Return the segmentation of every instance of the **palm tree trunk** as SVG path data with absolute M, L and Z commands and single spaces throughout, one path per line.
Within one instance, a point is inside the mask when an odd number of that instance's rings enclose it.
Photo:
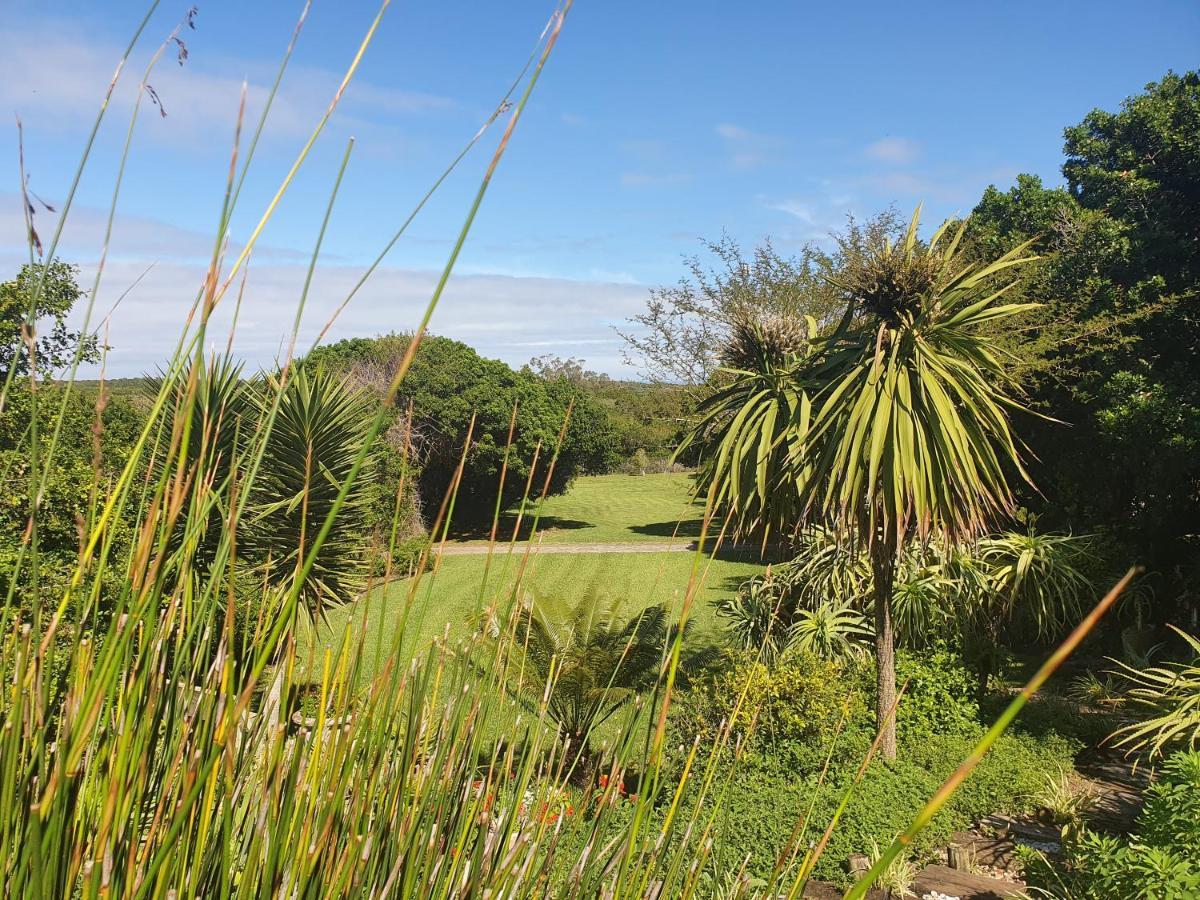
M 894 554 L 886 541 L 880 541 L 872 550 L 872 558 L 875 622 L 875 651 L 877 668 L 876 719 L 877 728 L 882 734 L 879 750 L 885 760 L 896 759 L 897 750 L 895 718 L 892 712 L 896 697 L 895 644 L 892 616 L 892 597 L 895 568 Z
M 572 736 L 571 748 L 575 754 L 575 758 L 569 774 L 569 782 L 578 787 L 590 787 L 594 782 L 598 765 L 598 761 L 587 740 L 586 733 L 579 733 Z

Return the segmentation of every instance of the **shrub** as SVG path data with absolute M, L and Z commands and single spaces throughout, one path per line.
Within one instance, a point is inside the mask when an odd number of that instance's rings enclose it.
M 533 494 L 539 493 L 570 405 L 571 418 L 549 487 L 551 494 L 563 491 L 577 474 L 608 471 L 616 462 L 607 414 L 578 387 L 563 377 L 547 380 L 528 370 L 516 371 L 501 361 L 484 358 L 466 344 L 441 337 L 425 337 L 415 355 L 412 365 L 394 402 L 394 428 L 388 435 L 400 441 L 401 425 L 411 403 L 413 418 L 410 436 L 419 470 L 419 490 L 422 507 L 436 511 L 450 488 L 473 415 L 475 423 L 455 507 L 455 518 L 470 525 L 491 520 L 505 457 L 514 402 L 519 404 L 512 450 L 508 458 L 503 498 L 505 505 L 522 496 L 538 444 L 541 448 Z M 372 339 L 349 339 L 316 349 L 306 358 L 305 366 L 321 364 L 346 375 L 353 381 L 381 397 L 408 349 L 411 336 L 392 334 Z
M 967 733 L 976 730 L 979 719 L 979 707 L 975 697 L 975 676 L 958 654 L 943 645 L 936 645 L 930 649 L 918 652 L 902 651 L 898 654 L 897 675 L 899 683 L 909 684 L 897 711 L 897 726 L 900 732 L 916 736 L 940 733 Z
M 863 706 L 862 696 L 853 680 L 845 678 L 849 670 L 843 665 L 821 659 L 813 654 L 793 651 L 773 667 L 748 656 L 736 657 L 731 667 L 717 679 L 717 704 L 722 716 L 732 715 L 738 699 L 744 692 L 745 698 L 733 721 L 735 728 L 747 729 L 756 718 L 756 741 L 774 744 L 785 742 L 822 742 L 834 732 L 846 708 L 849 714 L 861 713 Z
M 1119 897 L 1131 900 L 1184 900 L 1200 895 L 1200 751 L 1175 753 L 1164 765 L 1160 780 L 1147 789 L 1145 806 L 1139 817 L 1137 833 L 1127 840 L 1087 831 L 1066 846 L 1066 857 L 1062 865 L 1052 865 L 1042 856 L 1026 856 L 1026 879 L 1052 895 L 1068 897 Z
M 769 875 L 780 849 L 786 845 L 811 804 L 812 810 L 804 841 L 815 841 L 833 814 L 866 748 L 861 739 L 865 733 L 856 729 L 840 738 L 854 747 L 846 758 L 837 762 L 823 785 L 817 787 L 818 769 L 801 776 L 753 754 L 735 773 L 725 796 L 718 844 L 713 857 L 727 865 L 740 865 L 743 858 L 750 857 L 749 874 L 760 877 Z M 983 731 L 978 726 L 973 734 L 927 735 L 918 740 L 902 737 L 896 762 L 874 761 L 856 789 L 815 870 L 814 878 L 845 884 L 848 880 L 845 864 L 852 854 L 869 854 L 875 845 L 885 846 L 901 831 L 971 748 Z M 1070 765 L 1078 745 L 1061 738 L 1037 740 L 1029 736 L 1005 735 L 910 848 L 916 862 L 931 860 L 954 832 L 990 813 L 1019 814 L 1032 810 L 1046 771 L 1056 771 Z

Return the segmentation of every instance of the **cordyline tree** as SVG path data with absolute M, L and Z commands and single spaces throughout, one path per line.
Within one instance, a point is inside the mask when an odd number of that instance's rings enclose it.
M 899 558 L 908 543 L 936 538 L 951 543 L 971 542 L 1012 511 L 1016 501 L 1008 480 L 1011 473 L 1028 481 L 1009 423 L 1009 411 L 1021 408 L 996 337 L 1003 323 L 1033 306 L 1004 300 L 1018 266 L 1033 259 L 1025 243 L 986 265 L 970 264 L 957 252 L 965 224 L 946 222 L 926 244 L 918 240 L 919 207 L 901 238 L 881 237 L 847 258 L 830 279 L 843 293 L 847 310 L 836 328 L 780 319 L 740 323 L 723 354 L 732 383 L 700 405 L 701 418 L 683 445 L 698 444 L 705 456 L 701 475 L 713 508 L 724 508 L 737 530 L 789 534 L 811 525 L 827 526 L 864 549 L 871 563 L 877 668 L 877 721 L 883 732 L 881 753 L 895 758 L 895 644 L 892 597 Z

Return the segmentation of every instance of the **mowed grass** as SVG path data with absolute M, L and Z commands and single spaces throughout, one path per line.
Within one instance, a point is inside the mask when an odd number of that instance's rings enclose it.
M 704 504 L 693 501 L 691 476 L 685 472 L 641 475 L 612 474 L 577 478 L 565 494 L 548 497 L 542 505 L 538 530 L 541 540 L 550 543 L 607 543 L 668 542 L 673 536 L 690 541 L 700 534 Z M 498 541 L 506 542 L 512 538 L 517 510 L 515 506 L 502 517 L 498 534 Z M 527 538 L 535 509 L 530 503 L 523 520 L 521 538 Z M 458 535 L 458 539 L 476 541 L 487 536 L 475 532 Z
M 435 572 L 426 573 L 413 593 L 411 580 L 400 580 L 377 589 L 358 602 L 334 611 L 317 632 L 318 645 L 337 645 L 349 625 L 355 640 L 362 639 L 362 677 L 369 679 L 395 650 L 401 627 L 400 658 L 405 659 L 443 635 L 452 641 L 466 634 L 486 607 L 497 602 L 502 611 L 519 583 L 519 594 L 562 608 L 593 601 L 626 617 L 650 605 L 665 603 L 678 612 L 686 595 L 696 558 L 694 552 L 530 554 L 522 572 L 524 549 L 520 544 L 510 556 L 505 548 L 494 557 L 485 583 L 486 556 L 447 556 Z M 715 616 L 714 603 L 733 594 L 739 584 L 763 568 L 760 563 L 741 560 L 702 558 L 699 567 L 700 584 L 690 616 L 694 626 L 689 640 L 698 644 L 717 643 L 721 625 Z
M 532 599 L 564 612 L 586 602 L 625 618 L 649 606 L 665 602 L 678 615 L 694 572 L 699 584 L 689 617 L 693 625 L 689 640 L 696 644 L 718 644 L 721 626 L 715 615 L 715 603 L 734 594 L 740 584 L 764 567 L 744 554 L 729 554 L 729 558 L 700 557 L 687 551 L 611 552 L 539 553 L 536 545 L 669 543 L 674 538 L 682 548 L 699 535 L 704 507 L 691 499 L 691 479 L 685 472 L 668 474 L 587 476 L 577 479 L 564 495 L 546 498 L 535 543 L 510 543 L 515 514 L 510 514 L 502 525 L 490 564 L 486 555 L 446 555 L 416 585 L 407 578 L 374 589 L 357 602 L 331 612 L 309 641 L 311 651 L 336 650 L 350 627 L 351 641 L 361 644 L 361 678 L 371 678 L 397 649 L 403 662 L 441 636 L 453 642 L 476 626 L 481 612 L 491 606 L 505 613 L 512 598 Z M 525 538 L 533 510 L 529 510 L 522 531 Z M 312 660 L 320 670 L 319 651 Z

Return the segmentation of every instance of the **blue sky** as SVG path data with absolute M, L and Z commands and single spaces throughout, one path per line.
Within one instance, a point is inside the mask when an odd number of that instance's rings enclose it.
M 628 376 L 613 327 L 641 308 L 649 287 L 678 279 L 682 258 L 724 231 L 748 247 L 770 235 L 783 250 L 826 237 L 850 213 L 863 216 L 894 204 L 904 213 L 923 200 L 929 221 L 969 211 L 987 184 L 1007 185 L 1022 170 L 1058 181 L 1063 129 L 1097 106 L 1111 109 L 1166 70 L 1195 68 L 1200 47 L 1200 4 L 1188 1 L 972 4 L 632 2 L 579 0 L 496 179 L 433 328 L 516 365 L 546 351 L 585 359 L 593 367 Z M 552 7 L 546 2 L 393 3 L 343 104 L 265 234 L 251 265 L 236 347 L 255 366 L 277 355 L 346 139 L 355 135 L 356 148 L 331 222 L 302 335 L 310 340 L 430 182 L 488 115 L 528 54 Z M 101 315 L 149 268 L 109 320 L 110 375 L 150 370 L 170 349 L 212 246 L 241 82 L 250 81 L 252 114 L 292 31 L 302 3 L 201 1 L 184 67 L 168 55 L 149 78 L 169 115 L 144 107 L 121 199 L 111 256 L 96 302 Z M 0 106 L 23 117 L 31 188 L 52 204 L 61 201 L 118 54 L 146 8 L 141 3 L 0 1 Z M 372 3 L 315 0 L 231 231 L 235 243 L 246 235 L 326 104 L 378 7 Z M 490 153 L 482 146 L 460 169 L 330 332 L 334 338 L 412 328 Z M 149 56 L 188 8 L 163 0 L 114 99 L 64 234 L 61 256 L 78 262 L 89 285 L 136 84 Z M 10 180 L 0 185 L 0 268 L 8 275 L 24 256 L 12 127 L 0 161 Z M 42 211 L 38 231 L 53 231 L 53 215 Z

